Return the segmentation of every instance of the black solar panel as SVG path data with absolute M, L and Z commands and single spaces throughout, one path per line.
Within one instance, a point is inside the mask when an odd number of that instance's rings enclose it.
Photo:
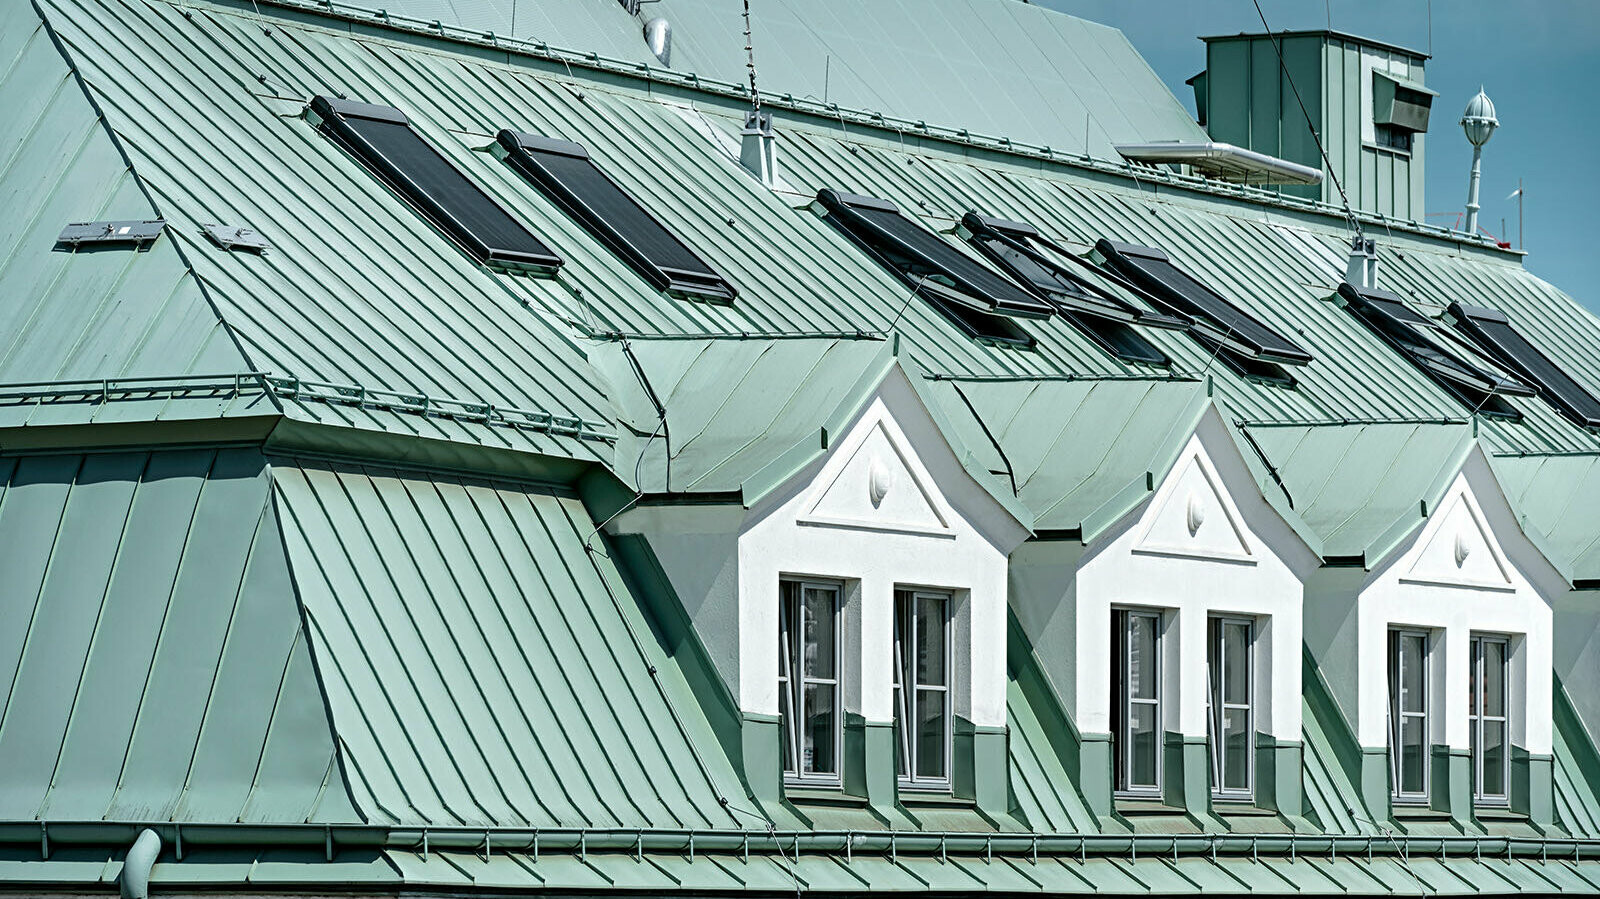
M 981 312 L 1036 318 L 1050 317 L 1054 310 L 1051 304 L 999 276 L 931 232 L 901 215 L 895 205 L 887 201 L 824 189 L 818 193 L 818 199 L 841 227 L 878 252 L 885 261 L 913 283 L 924 278 L 937 280 L 951 288 L 950 299 Z
M 394 108 L 318 96 L 310 104 L 321 130 L 353 155 L 481 263 L 502 267 L 553 271 L 563 263 L 561 259 L 409 127 L 406 116 Z
M 497 138 L 506 161 L 659 290 L 728 302 L 738 295 L 734 287 L 620 187 L 593 162 L 585 148 L 576 143 L 502 129 Z
M 1600 427 L 1600 401 L 1512 327 L 1507 316 L 1496 310 L 1451 303 L 1449 312 L 1459 327 L 1485 353 L 1535 387 L 1542 397 L 1564 415 L 1582 427 Z
M 1113 270 L 1132 281 L 1179 313 L 1194 318 L 1195 333 L 1244 357 L 1291 365 L 1305 365 L 1312 361 L 1312 356 L 1284 335 L 1248 315 L 1211 289 L 1172 264 L 1163 251 L 1101 239 L 1095 246 Z
M 1520 420 L 1521 415 L 1503 396 L 1531 396 L 1535 391 L 1518 381 L 1474 364 L 1453 351 L 1443 340 L 1437 323 L 1412 309 L 1396 295 L 1379 289 L 1359 288 L 1344 282 L 1338 291 L 1352 311 L 1376 333 L 1421 370 L 1475 413 Z

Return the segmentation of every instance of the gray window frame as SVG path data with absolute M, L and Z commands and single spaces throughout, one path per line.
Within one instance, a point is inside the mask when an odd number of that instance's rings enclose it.
M 893 692 L 895 713 L 897 753 L 897 783 L 901 789 L 948 792 L 952 787 L 953 749 L 953 595 L 946 591 L 898 588 L 894 591 L 893 666 Z M 911 648 L 918 643 L 916 606 L 925 599 L 937 600 L 942 604 L 943 684 L 927 685 L 917 680 L 917 665 L 907 652 L 903 627 L 910 626 Z M 915 704 L 919 693 L 938 692 L 943 694 L 944 729 L 942 737 L 943 777 L 918 776 L 915 764 L 919 754 L 921 736 L 915 724 Z
M 1160 799 L 1164 784 L 1162 757 L 1164 729 L 1162 719 L 1164 686 L 1163 633 L 1164 615 L 1161 609 L 1118 607 L 1112 610 L 1113 646 L 1122 648 L 1114 660 L 1112 699 L 1116 707 L 1114 716 L 1113 747 L 1116 758 L 1113 768 L 1114 780 L 1114 796 L 1119 799 Z M 1153 699 L 1134 698 L 1128 686 L 1131 645 L 1129 620 L 1135 617 L 1153 620 L 1152 678 L 1155 686 Z M 1132 784 L 1130 779 L 1133 768 L 1133 741 L 1131 735 L 1131 710 L 1134 705 L 1152 706 L 1155 732 L 1154 780 L 1154 784 Z
M 1234 615 L 1213 615 L 1208 617 L 1207 648 L 1207 734 L 1212 776 L 1212 796 L 1214 800 L 1226 802 L 1253 802 L 1256 771 L 1255 748 L 1256 694 L 1255 665 L 1256 621 L 1253 617 Z M 1224 785 L 1225 760 L 1222 752 L 1223 717 L 1229 709 L 1241 709 L 1245 712 L 1248 747 L 1246 754 L 1246 786 L 1242 788 L 1229 788 Z M 1213 651 L 1226 672 L 1231 660 L 1225 654 L 1227 644 L 1223 634 L 1227 627 L 1241 625 L 1246 628 L 1244 660 L 1247 695 L 1244 703 L 1226 702 L 1222 694 L 1226 678 L 1214 670 Z
M 1389 689 L 1388 694 L 1389 749 L 1391 780 L 1391 800 L 1398 805 L 1420 805 L 1429 802 L 1431 777 L 1431 694 L 1432 684 L 1431 659 L 1433 636 L 1429 629 L 1412 627 L 1389 627 L 1386 637 L 1386 663 Z M 1402 718 L 1419 718 L 1424 739 L 1422 757 L 1421 791 L 1407 791 L 1402 786 L 1401 753 Z M 1404 655 L 1400 648 L 1400 640 L 1419 637 L 1422 641 L 1421 711 L 1401 711 L 1400 684 L 1403 678 L 1402 666 Z
M 1511 642 L 1507 635 L 1474 633 L 1470 637 L 1469 712 L 1470 753 L 1473 765 L 1473 803 L 1478 806 L 1503 807 L 1510 805 L 1510 766 L 1511 744 L 1510 662 Z M 1486 660 L 1483 648 L 1488 642 L 1501 646 L 1500 703 L 1503 714 L 1493 717 L 1484 713 L 1478 688 L 1484 676 Z M 1500 768 L 1501 783 L 1506 792 L 1499 794 L 1487 794 L 1483 792 L 1484 773 L 1486 769 L 1484 727 L 1491 720 L 1501 724 L 1503 743 Z
M 780 738 L 787 745 L 793 766 L 783 765 L 784 784 L 788 786 L 834 788 L 842 786 L 843 721 L 842 680 L 843 604 L 843 585 L 836 581 L 802 578 L 785 578 L 780 581 L 779 600 L 779 642 Z M 829 678 L 812 677 L 801 670 L 798 677 L 794 676 L 796 669 L 805 667 L 802 656 L 803 638 L 798 645 L 791 639 L 790 622 L 803 619 L 802 609 L 806 592 L 812 589 L 830 591 L 834 598 L 832 616 L 833 640 L 833 676 Z M 811 684 L 827 684 L 833 687 L 833 746 L 834 772 L 805 771 L 800 768 L 805 687 Z M 792 594 L 786 588 L 793 587 Z

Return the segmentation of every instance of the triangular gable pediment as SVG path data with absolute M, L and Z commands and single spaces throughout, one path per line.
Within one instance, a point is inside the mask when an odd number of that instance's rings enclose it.
M 1194 438 L 1185 448 L 1146 514 L 1142 532 L 1134 548 L 1136 552 L 1251 563 L 1255 562 L 1251 536 L 1237 506 L 1226 490 L 1222 479 L 1198 439 Z
M 1402 577 L 1403 581 L 1481 589 L 1486 588 L 1513 589 L 1514 585 L 1509 564 L 1471 490 L 1463 482 L 1453 489 L 1442 506 L 1444 511 L 1434 520 L 1419 542 L 1422 548 L 1415 553 L 1410 566 Z
M 954 512 L 886 405 L 881 400 L 874 402 L 838 448 L 834 459 L 822 472 L 802 508 L 801 524 L 939 535 L 953 534 Z

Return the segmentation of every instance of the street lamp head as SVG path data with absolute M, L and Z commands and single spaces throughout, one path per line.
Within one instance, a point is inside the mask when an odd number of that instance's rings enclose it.
M 1496 117 L 1494 105 L 1485 92 L 1481 89 L 1469 102 L 1461 120 L 1461 124 L 1468 140 L 1474 147 L 1480 147 L 1486 144 L 1499 124 Z

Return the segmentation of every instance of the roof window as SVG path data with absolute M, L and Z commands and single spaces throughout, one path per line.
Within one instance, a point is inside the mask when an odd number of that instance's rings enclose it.
M 321 96 L 310 102 L 311 123 L 356 158 L 482 264 L 503 268 L 554 271 L 563 261 L 454 166 L 410 127 L 407 118 L 399 109 Z
M 1476 414 L 1519 420 L 1522 416 L 1504 396 L 1533 396 L 1534 391 L 1516 379 L 1494 371 L 1484 362 L 1471 358 L 1465 345 L 1458 342 L 1439 323 L 1416 312 L 1397 295 L 1375 288 L 1358 288 L 1346 282 L 1340 285 L 1339 294 L 1354 314 L 1394 348 Z
M 1093 268 L 1050 240 L 1031 225 L 989 217 L 970 211 L 962 219 L 962 230 L 975 247 L 1001 270 L 1050 299 L 1059 314 L 1109 354 L 1125 361 L 1168 366 L 1170 359 L 1131 325 L 1168 329 L 1187 330 L 1189 319 L 1155 313 L 1132 304 L 1063 267 L 1056 258 Z
M 1600 401 L 1512 327 L 1507 316 L 1496 310 L 1465 305 L 1458 302 L 1448 306 L 1448 312 L 1458 328 L 1483 352 L 1537 390 L 1540 395 L 1568 419 L 1585 428 L 1600 428 Z
M 889 201 L 825 189 L 817 197 L 832 222 L 968 334 L 979 339 L 1031 346 L 1035 340 L 1009 317 L 1046 318 L 1055 312 L 1052 304 L 1007 281 L 938 236 L 900 214 L 898 207 Z
M 599 168 L 581 144 L 506 129 L 498 133 L 498 154 L 549 198 L 660 291 L 713 301 L 730 302 L 738 295 L 736 289 Z

